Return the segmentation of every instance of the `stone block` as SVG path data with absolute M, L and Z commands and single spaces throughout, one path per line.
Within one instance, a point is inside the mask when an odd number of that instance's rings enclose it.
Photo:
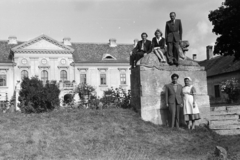
M 197 121 L 197 124 L 202 123 L 209 124 L 210 118 L 210 108 L 209 97 L 207 93 L 207 88 L 206 73 L 203 67 L 195 66 L 178 66 L 180 67 L 166 65 L 157 67 L 147 66 L 140 65 L 132 70 L 131 80 L 132 94 L 132 102 L 134 107 L 140 107 L 142 119 L 146 121 L 150 121 L 156 124 L 167 125 L 169 117 L 168 113 L 168 109 L 166 108 L 165 97 L 165 85 L 171 83 L 171 76 L 174 72 L 180 76 L 178 82 L 184 86 L 184 77 L 191 77 L 193 81 L 193 84 L 197 91 L 196 100 L 198 104 L 201 115 L 201 120 Z M 182 119 L 182 124 L 185 121 Z

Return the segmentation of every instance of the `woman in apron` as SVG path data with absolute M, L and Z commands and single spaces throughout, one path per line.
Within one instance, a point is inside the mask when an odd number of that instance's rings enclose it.
M 198 106 L 196 102 L 195 93 L 196 95 L 196 90 L 192 84 L 191 85 L 191 81 L 192 81 L 190 77 L 185 77 L 184 80 L 185 86 L 183 88 L 183 92 L 184 112 L 184 117 L 186 122 L 188 126 L 188 129 L 195 129 L 195 121 L 199 119 L 200 119 L 200 114 Z

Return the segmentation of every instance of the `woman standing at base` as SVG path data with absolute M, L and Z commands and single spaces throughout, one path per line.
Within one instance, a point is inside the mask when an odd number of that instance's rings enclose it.
M 188 129 L 195 129 L 195 121 L 199 119 L 200 119 L 200 113 L 197 105 L 195 100 L 196 89 L 191 85 L 191 81 L 192 81 L 190 77 L 185 77 L 184 80 L 185 85 L 182 90 L 184 97 L 183 95 L 184 111 L 184 118 L 188 126 Z M 191 124 L 190 122 L 191 120 Z

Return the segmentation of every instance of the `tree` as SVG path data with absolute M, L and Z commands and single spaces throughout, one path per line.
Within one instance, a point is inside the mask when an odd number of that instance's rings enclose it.
M 238 0 L 225 0 L 219 8 L 215 10 L 210 12 L 208 16 L 209 20 L 212 22 L 213 26 L 214 26 L 212 30 L 215 34 L 220 36 L 216 39 L 215 45 L 214 54 L 218 54 L 226 56 L 227 55 L 231 55 L 235 56 L 235 60 L 240 60 L 240 20 L 239 22 L 240 16 L 240 1 Z

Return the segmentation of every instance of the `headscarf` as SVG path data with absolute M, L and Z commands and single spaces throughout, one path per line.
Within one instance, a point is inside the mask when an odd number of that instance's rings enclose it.
M 183 79 L 189 79 L 189 81 L 193 81 L 192 80 L 190 77 L 186 77 Z

